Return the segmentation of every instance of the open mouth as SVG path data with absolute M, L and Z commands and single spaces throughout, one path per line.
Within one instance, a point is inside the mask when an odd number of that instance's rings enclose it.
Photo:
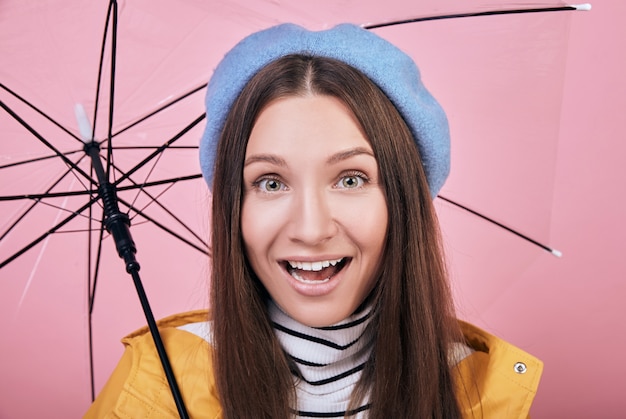
M 339 259 L 310 262 L 292 261 L 285 261 L 285 267 L 288 273 L 295 279 L 300 282 L 307 284 L 320 284 L 328 282 L 331 278 L 343 269 L 349 260 L 349 258 L 345 257 Z

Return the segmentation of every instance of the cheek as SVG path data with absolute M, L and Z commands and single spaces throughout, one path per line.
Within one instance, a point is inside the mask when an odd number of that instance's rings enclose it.
M 258 200 L 253 197 L 243 200 L 241 214 L 241 233 L 245 248 L 251 261 L 261 257 L 261 252 L 266 252 L 274 240 L 281 229 L 281 220 L 284 219 L 284 211 L 281 210 L 281 206 Z
M 340 211 L 342 220 L 341 222 L 345 227 L 346 231 L 359 246 L 364 253 L 377 260 L 380 256 L 386 238 L 388 222 L 388 212 L 385 199 L 381 190 L 366 199 L 356 203 L 356 205 L 346 206 Z
M 363 231 L 361 238 L 362 242 L 367 244 L 367 251 L 372 267 L 377 266 L 381 261 L 384 244 L 386 240 L 388 223 L 388 215 L 386 205 L 382 204 L 376 211 L 371 211 L 360 227 L 360 230 Z

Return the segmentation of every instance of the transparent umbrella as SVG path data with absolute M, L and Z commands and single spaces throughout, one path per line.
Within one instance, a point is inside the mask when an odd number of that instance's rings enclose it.
M 0 172 L 0 292 L 3 297 L 0 313 L 1 346 L 5 379 L 13 384 L 1 395 L 0 416 L 34 416 L 53 411 L 72 417 L 84 410 L 120 355 L 119 337 L 145 322 L 132 284 L 104 223 L 101 183 L 112 183 L 122 216 L 128 216 L 146 291 L 156 316 L 206 305 L 208 191 L 198 173 L 196 150 L 203 123 L 203 87 L 222 54 L 247 33 L 288 20 L 316 30 L 347 20 L 371 28 L 415 57 L 427 84 L 449 114 L 453 136 L 453 170 L 438 205 L 453 262 L 453 271 L 468 277 L 484 274 L 484 258 L 490 258 L 489 271 L 501 273 L 519 268 L 546 249 L 550 250 L 548 233 L 562 77 L 567 40 L 567 14 L 546 12 L 577 9 L 552 1 L 515 3 L 516 8 L 528 9 L 522 14 L 503 1 L 484 1 L 468 10 L 464 1 L 384 2 L 295 2 L 239 1 L 227 2 L 186 1 L 175 3 L 160 1 L 29 2 L 4 0 L 0 5 L 0 52 L 6 64 L 0 70 L 0 122 L 2 129 Z M 521 250 L 493 262 L 511 239 Z M 522 240 L 501 226 L 507 226 L 537 243 Z M 41 407 L 27 402 L 34 391 L 41 400 Z M 95 161 L 101 161 L 104 177 L 97 176 Z M 458 205 L 488 217 L 491 223 Z M 491 17 L 493 9 L 505 12 Z

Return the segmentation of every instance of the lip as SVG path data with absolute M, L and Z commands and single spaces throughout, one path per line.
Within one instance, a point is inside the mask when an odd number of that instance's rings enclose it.
M 336 274 L 331 277 L 328 281 L 317 284 L 309 284 L 301 282 L 295 279 L 287 270 L 284 262 L 281 263 L 281 269 L 286 280 L 293 290 L 299 294 L 306 297 L 320 297 L 330 294 L 339 284 L 344 276 L 345 271 L 349 266 L 353 258 L 346 258 L 348 259 L 342 269 Z M 286 259 L 287 260 L 309 262 L 314 262 L 318 261 L 339 259 L 339 257 L 332 257 L 328 258 L 324 256 L 323 257 L 307 258 L 298 257 Z
M 308 262 L 314 262 L 328 260 L 334 260 L 346 258 L 350 258 L 346 255 L 321 255 L 317 256 L 295 256 L 282 258 L 279 262 L 291 261 Z

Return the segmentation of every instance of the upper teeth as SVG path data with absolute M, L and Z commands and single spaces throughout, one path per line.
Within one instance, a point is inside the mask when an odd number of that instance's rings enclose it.
M 324 268 L 326 268 L 330 266 L 334 266 L 344 258 L 340 258 L 335 260 L 330 260 L 311 262 L 292 261 L 288 261 L 291 268 L 295 269 L 299 269 L 307 271 L 320 271 Z

